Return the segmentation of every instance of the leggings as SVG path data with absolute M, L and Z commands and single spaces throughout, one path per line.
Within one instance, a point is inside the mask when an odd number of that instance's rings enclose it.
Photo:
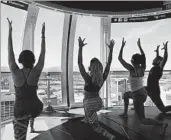
M 97 111 L 99 111 L 101 109 L 102 105 L 102 101 L 100 97 L 94 97 L 96 98 L 84 99 L 83 101 L 84 105 L 85 117 L 86 121 L 92 126 L 93 130 L 103 136 L 112 135 L 104 129 L 99 125 L 98 120 Z
M 166 106 L 164 105 L 162 100 L 161 99 L 160 95 L 160 91 L 156 90 L 157 91 L 152 91 L 150 92 L 149 90 L 148 94 L 151 99 L 158 109 L 163 113 L 165 113 L 171 111 L 171 105 Z
M 145 118 L 144 102 L 146 101 L 147 96 L 147 92 L 145 88 L 142 88 L 134 92 L 133 93 L 133 99 L 135 111 L 139 119 L 141 124 L 148 125 L 152 125 L 161 126 L 162 124 L 162 123 L 156 120 L 148 118 Z
M 29 119 L 32 117 L 29 115 L 24 115 L 26 116 L 14 118 L 13 120 L 14 134 L 15 140 L 26 140 L 27 130 L 29 122 Z
M 171 111 L 171 105 L 167 106 L 164 105 L 162 100 L 161 99 L 160 95 L 160 91 L 156 90 L 157 91 L 151 91 L 153 92 L 148 91 L 148 89 L 149 88 L 145 87 L 146 91 L 147 91 L 148 95 L 159 110 L 163 113 L 165 113 Z M 133 99 L 133 93 L 130 91 L 126 92 L 125 92 L 123 96 L 124 101 L 125 105 L 126 109 L 129 104 L 129 99 Z
M 33 101 L 27 100 L 23 101 L 25 100 L 18 102 L 17 102 L 14 107 L 14 121 L 13 119 L 14 134 L 15 140 L 26 140 L 27 131 L 29 122 L 30 120 L 30 127 L 33 128 L 34 122 L 34 118 L 36 118 L 41 112 L 43 108 L 43 106 L 42 102 L 38 101 L 39 100 Z

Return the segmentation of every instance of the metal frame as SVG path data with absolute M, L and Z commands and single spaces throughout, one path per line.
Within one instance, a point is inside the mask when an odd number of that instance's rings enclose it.
M 66 105 L 70 108 L 71 104 L 74 104 L 74 98 L 73 81 L 73 52 L 74 48 L 75 34 L 76 26 L 77 16 L 68 14 L 65 14 L 64 24 L 63 31 L 63 37 L 62 54 L 61 64 L 62 70 L 62 76 L 61 80 L 62 84 L 62 88 L 63 102 L 68 104 Z
M 104 68 L 105 68 L 106 64 L 108 60 L 109 50 L 107 46 L 106 47 L 106 43 L 109 43 L 111 34 L 111 18 L 109 17 L 104 17 L 106 18 L 101 18 L 101 22 L 100 35 L 100 41 L 101 39 L 100 46 L 100 58 Z M 100 92 L 102 93 L 100 93 L 102 100 L 103 98 L 105 102 L 104 106 L 105 108 L 110 106 L 110 97 L 111 97 L 108 90 L 109 89 L 108 87 L 110 83 L 110 80 L 109 75 L 105 83 Z
M 69 43 L 68 50 L 69 48 L 68 55 L 68 76 L 69 90 L 69 94 L 70 106 L 70 108 L 73 103 L 74 105 L 74 96 L 73 81 L 73 63 L 74 47 L 75 37 L 76 27 L 77 19 L 77 15 L 69 15 L 72 16 L 71 26 L 70 30 Z
M 67 55 L 67 51 L 68 49 L 66 40 L 68 39 L 68 32 L 67 32 L 69 28 L 69 19 L 70 15 L 69 14 L 65 14 L 64 20 L 63 31 L 62 45 L 62 49 L 61 62 L 61 71 L 62 69 L 61 76 L 61 80 L 62 96 L 62 100 L 64 104 L 67 104 L 67 96 L 68 92 L 67 83 L 67 71 L 66 67 L 67 67 L 66 63 L 68 63 Z
M 36 24 L 39 11 L 39 8 L 35 6 L 32 4 L 31 3 L 28 7 L 27 16 L 26 20 L 25 27 L 23 35 L 23 39 L 22 42 L 23 40 L 22 50 L 32 50 L 30 51 L 34 52 L 34 35 Z M 31 32 L 31 34 L 28 33 Z M 28 36 L 31 35 L 31 37 Z

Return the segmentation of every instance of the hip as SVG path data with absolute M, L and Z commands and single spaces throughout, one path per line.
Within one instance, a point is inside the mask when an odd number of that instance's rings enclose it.
M 98 105 L 96 104 L 101 105 L 102 103 L 102 99 L 98 96 L 99 97 L 91 98 L 84 98 L 83 101 L 84 105 L 88 105 L 86 104 L 91 105 Z
M 147 91 L 145 87 L 142 87 L 141 89 L 134 91 L 133 90 L 133 95 L 134 97 L 138 96 L 142 96 L 146 97 L 148 95 Z
M 84 91 L 84 99 L 90 99 L 99 97 L 99 96 L 98 92 L 92 92 Z
M 20 108 L 24 108 L 35 107 L 35 108 L 43 105 L 43 103 L 39 100 L 41 99 L 36 98 L 38 99 L 30 100 L 16 100 L 14 106 L 15 107 Z
M 84 107 L 86 110 L 97 111 L 101 109 L 103 105 L 102 100 L 100 97 L 94 97 L 96 98 L 83 99 Z

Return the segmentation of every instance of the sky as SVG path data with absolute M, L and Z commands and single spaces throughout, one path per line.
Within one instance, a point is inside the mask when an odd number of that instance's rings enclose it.
M 137 45 L 138 38 L 141 38 L 141 42 L 143 50 L 146 54 L 147 64 L 147 70 L 151 68 L 152 61 L 155 56 L 155 51 L 157 44 L 162 46 L 163 42 L 170 41 L 168 45 L 168 51 L 169 55 L 167 63 L 165 67 L 166 70 L 171 70 L 171 53 L 171 27 L 170 29 L 171 22 L 171 18 L 162 20 L 146 22 L 128 23 L 111 23 L 111 38 L 115 40 L 116 43 L 114 47 L 113 58 L 111 68 L 111 70 L 125 70 L 118 60 L 119 51 L 121 46 L 122 38 L 123 36 L 127 42 L 123 54 L 124 59 L 128 62 L 130 62 L 131 56 L 135 53 L 139 52 Z M 35 55 L 37 60 L 40 53 L 41 43 L 41 33 L 42 23 L 45 22 L 46 24 L 46 51 L 45 68 L 54 67 L 58 67 L 58 69 L 61 69 L 61 59 L 62 41 L 63 29 L 64 17 L 64 13 L 49 10 L 40 8 L 39 12 L 36 26 L 35 31 Z M 88 43 L 83 50 L 83 61 L 86 69 L 88 68 L 91 58 L 95 57 L 100 58 L 100 17 L 84 16 L 78 16 L 76 29 L 73 60 L 74 70 L 78 70 L 77 62 L 78 50 L 78 37 L 80 36 L 87 39 L 84 42 Z M 6 19 L 7 17 L 13 21 L 13 44 L 16 60 L 17 60 L 22 48 L 22 42 L 27 12 L 23 10 L 18 9 L 2 4 L 1 5 L 1 66 L 8 66 L 7 59 L 8 28 L 8 23 Z M 163 51 L 160 51 L 160 54 L 163 55 Z

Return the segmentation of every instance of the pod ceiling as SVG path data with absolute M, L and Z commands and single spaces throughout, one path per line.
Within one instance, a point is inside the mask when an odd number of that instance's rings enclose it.
M 163 8 L 163 1 L 48 1 L 48 3 L 55 4 L 69 8 L 74 9 L 72 8 L 77 9 L 84 10 L 97 11 L 114 12 L 120 12 L 133 11 L 144 10 L 158 8 Z

